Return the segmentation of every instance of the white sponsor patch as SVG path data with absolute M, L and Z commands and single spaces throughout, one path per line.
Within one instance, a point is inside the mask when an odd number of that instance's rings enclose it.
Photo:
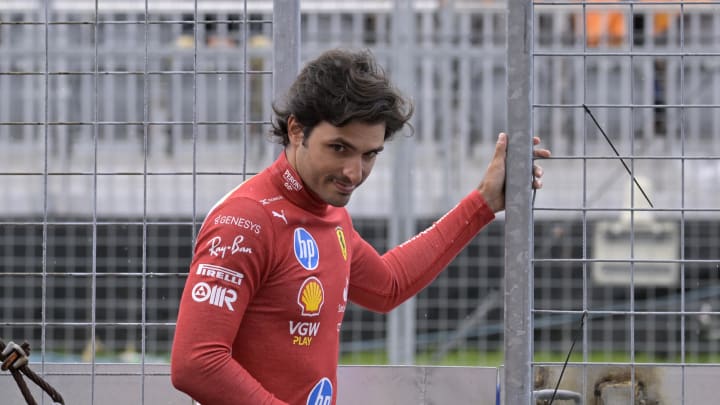
M 292 344 L 299 346 L 311 346 L 313 339 L 318 333 L 320 325 L 320 322 L 299 322 L 289 321 L 289 330 L 292 337 Z
M 268 205 L 274 202 L 285 199 L 281 196 L 274 196 L 276 197 L 267 198 L 260 200 L 261 204 L 264 205 Z
M 288 222 L 285 216 L 284 210 L 281 210 L 280 213 L 277 212 L 273 210 L 272 213 L 273 217 L 276 217 L 282 219 L 285 224 L 288 224 Z
M 237 292 L 233 289 L 215 285 L 211 286 L 207 283 L 198 281 L 192 289 L 191 293 L 193 300 L 200 303 L 206 301 L 211 305 L 222 308 L 226 306 L 231 311 L 235 311 L 232 305 L 237 299 Z
M 219 215 L 214 218 L 214 224 L 226 224 L 233 225 L 239 228 L 246 229 L 250 230 L 256 234 L 260 234 L 261 230 L 261 225 L 257 224 L 246 218 L 229 215 Z
M 242 273 L 223 267 L 214 265 L 206 264 L 200 264 L 197 269 L 196 274 L 214 278 L 234 284 L 240 286 L 244 277 Z
M 244 235 L 237 235 L 231 244 L 225 244 L 220 236 L 213 237 L 207 244 L 209 254 L 216 257 L 225 258 L 227 253 L 229 255 L 234 255 L 238 253 L 252 254 L 252 248 L 244 246 L 242 246 L 244 239 Z
M 319 330 L 320 322 L 299 322 L 289 321 L 289 328 L 290 334 L 294 335 L 305 336 L 317 336 Z
M 302 185 L 300 183 L 293 175 L 289 170 L 286 170 L 283 175 L 283 179 L 285 180 L 284 186 L 289 190 L 291 191 L 293 190 L 298 191 L 302 189 Z

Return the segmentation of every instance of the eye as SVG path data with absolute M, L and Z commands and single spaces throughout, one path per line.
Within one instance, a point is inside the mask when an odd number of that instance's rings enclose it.
M 365 154 L 365 157 L 369 159 L 374 158 L 381 152 L 379 151 L 370 151 Z
M 346 151 L 346 147 L 344 145 L 340 144 L 331 144 L 330 147 L 336 152 L 342 152 Z

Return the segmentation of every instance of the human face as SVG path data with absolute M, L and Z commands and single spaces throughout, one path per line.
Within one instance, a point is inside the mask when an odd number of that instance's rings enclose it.
M 353 192 L 369 175 L 373 167 L 377 154 L 384 148 L 385 123 L 371 124 L 359 122 L 352 122 L 342 127 L 337 127 L 324 121 L 315 126 L 307 138 L 303 138 L 302 127 L 291 117 L 289 123 L 290 143 L 286 151 L 290 163 L 298 173 L 305 185 L 327 203 L 337 207 L 346 206 Z

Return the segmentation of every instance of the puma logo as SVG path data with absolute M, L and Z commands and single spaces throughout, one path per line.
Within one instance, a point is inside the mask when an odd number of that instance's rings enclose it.
M 272 213 L 274 217 L 280 218 L 285 222 L 283 223 L 288 224 L 287 220 L 284 213 L 284 210 L 280 210 L 282 211 L 279 213 L 273 210 Z

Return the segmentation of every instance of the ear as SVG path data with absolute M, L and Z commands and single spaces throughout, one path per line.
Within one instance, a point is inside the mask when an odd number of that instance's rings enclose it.
M 288 135 L 290 144 L 297 145 L 302 144 L 304 136 L 303 127 L 298 121 L 294 115 L 290 115 L 288 118 Z

